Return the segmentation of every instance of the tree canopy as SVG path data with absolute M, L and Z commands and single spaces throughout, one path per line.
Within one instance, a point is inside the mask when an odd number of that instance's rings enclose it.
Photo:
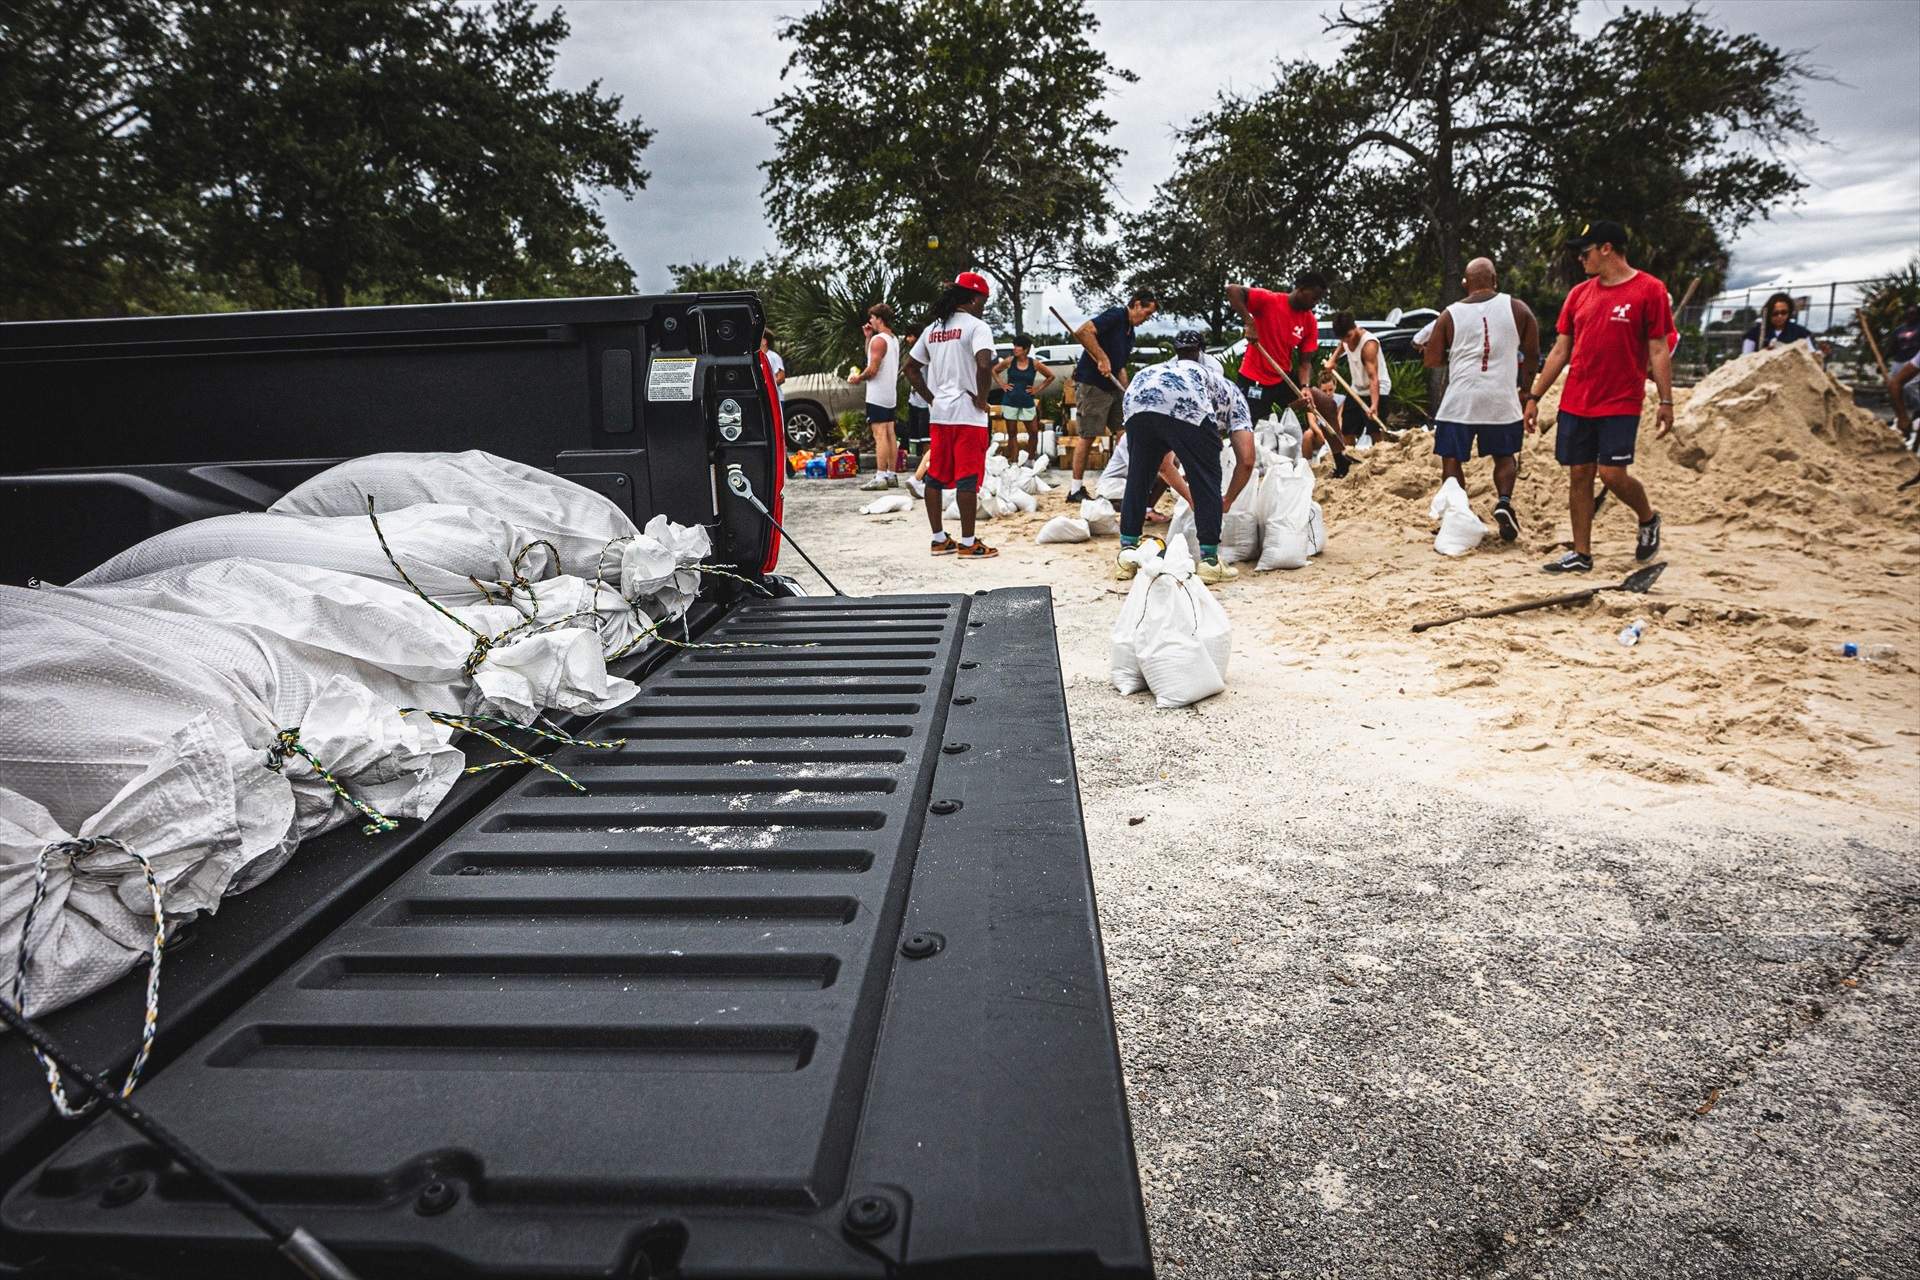
M 1714 288 L 1726 266 L 1725 244 L 1737 231 L 1805 186 L 1780 152 L 1815 132 L 1797 97 L 1807 72 L 1796 56 L 1753 37 L 1722 32 L 1696 11 L 1621 10 L 1589 38 L 1575 31 L 1576 0 L 1371 0 L 1328 19 L 1343 45 L 1326 63 L 1284 62 L 1265 92 L 1223 98 L 1182 132 L 1183 155 L 1149 211 L 1129 223 L 1125 246 L 1137 274 L 1157 281 L 1178 310 L 1219 323 L 1224 314 L 1207 303 L 1227 274 L 1276 283 L 1307 267 L 1333 275 L 1358 308 L 1459 297 L 1465 260 L 1484 253 L 1506 266 L 1505 285 L 1552 305 L 1574 278 L 1560 243 L 1592 217 L 1611 217 L 1629 227 L 1635 262 L 1671 279 L 1700 274 Z
M 450 0 L 16 0 L 5 7 L 0 52 L 0 259 L 0 313 L 11 316 L 247 305 L 307 305 L 630 291 L 633 271 L 613 248 L 587 188 L 633 195 L 648 179 L 639 162 L 652 134 L 597 84 L 571 91 L 551 84 L 556 49 L 568 30 L 563 13 L 515 0 L 470 7 Z
M 1077 246 L 1106 232 L 1111 215 L 1111 174 L 1122 153 L 1105 140 L 1114 123 L 1098 106 L 1106 83 L 1132 80 L 1089 40 L 1100 24 L 1081 0 L 1036 7 L 1009 0 L 828 0 L 780 29 L 792 49 L 782 77 L 792 83 L 763 114 L 779 140 L 777 157 L 763 165 L 768 217 L 785 246 L 844 262 L 881 261 L 897 271 L 950 279 L 957 270 L 981 267 L 1014 299 L 1035 279 L 1067 269 Z

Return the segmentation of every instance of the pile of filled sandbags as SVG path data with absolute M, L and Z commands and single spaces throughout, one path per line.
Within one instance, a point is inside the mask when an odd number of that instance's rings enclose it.
M 386 454 L 350 461 L 312 478 L 263 513 L 220 517 L 170 530 L 127 550 L 64 588 L 0 588 L 0 994 L 11 990 L 35 884 L 25 997 L 29 1012 L 58 1008 L 135 967 L 153 944 L 152 895 L 157 891 L 168 929 L 267 878 L 306 838 L 353 820 L 371 834 L 432 813 L 467 764 L 453 737 L 483 718 L 527 726 L 546 714 L 603 712 L 629 700 L 636 686 L 608 670 L 608 660 L 654 643 L 663 624 L 683 616 L 699 590 L 709 535 L 656 516 L 643 531 L 603 495 L 533 468 L 477 451 L 457 454 Z

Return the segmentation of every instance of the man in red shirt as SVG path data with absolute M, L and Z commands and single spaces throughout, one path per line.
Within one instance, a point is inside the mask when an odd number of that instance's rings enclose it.
M 1247 326 L 1248 345 L 1235 381 L 1246 394 L 1255 422 L 1288 407 L 1312 417 L 1317 413 L 1330 427 L 1322 433 L 1334 454 L 1334 477 L 1345 477 L 1352 464 L 1335 421 L 1335 406 L 1330 398 L 1312 389 L 1312 353 L 1318 349 L 1318 319 L 1313 310 L 1324 298 L 1328 284 L 1318 273 L 1308 272 L 1297 275 L 1292 292 L 1287 294 L 1236 284 L 1226 286 L 1227 298 Z M 1311 412 L 1305 398 L 1294 398 L 1275 366 L 1291 375 L 1295 385 L 1316 398 Z
M 1656 438 L 1666 436 L 1674 424 L 1669 336 L 1676 332 L 1664 283 L 1628 264 L 1626 230 L 1615 221 L 1598 221 L 1587 225 L 1571 243 L 1588 278 L 1574 288 L 1560 310 L 1557 339 L 1524 403 L 1525 430 L 1536 431 L 1540 397 L 1571 364 L 1557 419 L 1556 458 L 1569 469 L 1573 551 L 1543 567 L 1550 573 L 1586 573 L 1592 569 L 1591 542 L 1595 477 L 1636 512 L 1639 522 L 1636 559 L 1646 561 L 1660 549 L 1661 522 L 1639 481 L 1630 475 L 1646 379 L 1651 375 L 1659 393 Z

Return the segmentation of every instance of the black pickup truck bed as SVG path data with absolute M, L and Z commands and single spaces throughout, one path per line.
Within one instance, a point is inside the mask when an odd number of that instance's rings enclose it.
M 920 597 L 760 599 L 724 584 L 692 617 L 702 646 L 649 659 L 638 698 L 585 728 L 587 738 L 627 740 L 612 752 L 570 747 L 554 759 L 591 789 L 582 797 L 545 774 L 474 779 L 432 821 L 375 842 L 346 827 L 302 849 L 288 869 L 199 926 L 169 965 L 159 1055 L 135 1098 L 254 1194 L 306 1227 L 367 1276 L 1126 1276 L 1151 1274 L 1047 594 L 1042 588 Z M 265 1276 L 291 1273 L 252 1227 L 112 1117 L 75 1126 L 54 1120 L 25 1047 L 0 1037 L 0 1275 Z M 754 441 L 724 443 L 639 418 L 634 446 L 603 463 L 583 438 L 569 470 L 639 479 L 715 467 Z M 138 1013 L 127 982 L 46 1020 L 102 1067 L 129 1055 Z M 739 569 L 757 573 L 768 541 L 734 512 L 712 524 Z M 142 465 L 177 492 L 205 465 L 152 455 Z M 0 485 L 43 497 L 52 460 Z M 698 516 L 718 495 L 705 483 L 675 501 Z M 277 476 L 313 469 L 288 462 L 250 471 Z M 520 455 L 564 453 L 542 439 Z

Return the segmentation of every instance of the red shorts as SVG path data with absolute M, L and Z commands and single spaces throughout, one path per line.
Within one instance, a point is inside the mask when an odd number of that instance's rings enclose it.
M 976 490 L 985 473 L 985 461 L 990 442 L 989 427 L 969 424 L 948 424 L 935 422 L 930 424 L 931 444 L 927 480 L 941 489 Z

